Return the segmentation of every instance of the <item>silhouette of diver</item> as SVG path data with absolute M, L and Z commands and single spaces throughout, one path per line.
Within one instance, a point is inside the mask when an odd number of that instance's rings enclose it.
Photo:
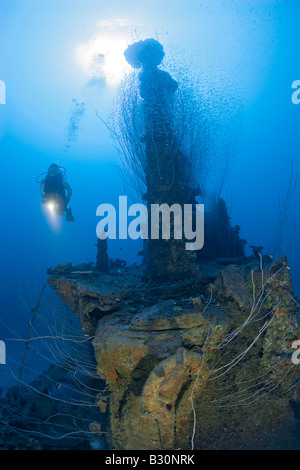
M 69 184 L 66 180 L 66 172 L 64 168 L 54 163 L 49 166 L 48 172 L 42 174 L 37 177 L 37 181 L 40 185 L 41 194 L 43 198 L 42 203 L 47 205 L 50 210 L 62 216 L 66 213 L 66 220 L 71 222 L 75 220 L 72 214 L 71 207 L 67 205 L 70 200 L 72 194 L 72 190 Z M 44 175 L 46 174 L 45 178 L 40 181 L 38 180 L 40 176 Z

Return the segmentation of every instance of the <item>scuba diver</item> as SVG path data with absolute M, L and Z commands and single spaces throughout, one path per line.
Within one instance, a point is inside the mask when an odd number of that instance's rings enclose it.
M 50 210 L 62 216 L 66 213 L 66 220 L 71 222 L 75 220 L 72 214 L 71 208 L 68 204 L 72 194 L 72 190 L 69 184 L 66 180 L 66 172 L 64 168 L 54 163 L 49 166 L 48 172 L 43 173 L 37 177 L 36 181 L 41 184 L 40 188 L 42 197 L 42 203 L 47 205 Z M 46 174 L 46 176 L 39 182 L 39 178 Z

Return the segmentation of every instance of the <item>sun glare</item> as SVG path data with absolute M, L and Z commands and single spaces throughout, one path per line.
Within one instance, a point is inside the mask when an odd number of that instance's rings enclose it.
M 105 80 L 108 85 L 115 86 L 119 84 L 123 77 L 125 69 L 127 66 L 123 53 L 127 47 L 127 39 L 119 33 L 106 31 L 99 33 L 87 42 L 79 46 L 77 53 L 79 62 L 84 71 L 90 79 L 96 78 Z

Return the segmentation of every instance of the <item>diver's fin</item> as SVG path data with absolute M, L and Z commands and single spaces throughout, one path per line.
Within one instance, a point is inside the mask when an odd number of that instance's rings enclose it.
M 71 208 L 67 208 L 66 213 L 66 218 L 65 216 L 66 221 L 73 222 L 75 221 L 74 217 L 72 213 Z

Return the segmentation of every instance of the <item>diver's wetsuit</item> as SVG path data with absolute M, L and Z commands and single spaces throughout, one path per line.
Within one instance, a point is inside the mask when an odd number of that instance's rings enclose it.
M 44 180 L 41 185 L 41 192 L 46 202 L 53 200 L 58 203 L 58 208 L 57 213 L 62 216 L 67 209 L 67 205 L 70 199 L 71 193 L 71 189 L 68 183 L 64 180 L 62 175 L 59 172 L 56 176 L 52 176 L 48 174 Z M 65 194 L 67 189 L 68 195 Z

